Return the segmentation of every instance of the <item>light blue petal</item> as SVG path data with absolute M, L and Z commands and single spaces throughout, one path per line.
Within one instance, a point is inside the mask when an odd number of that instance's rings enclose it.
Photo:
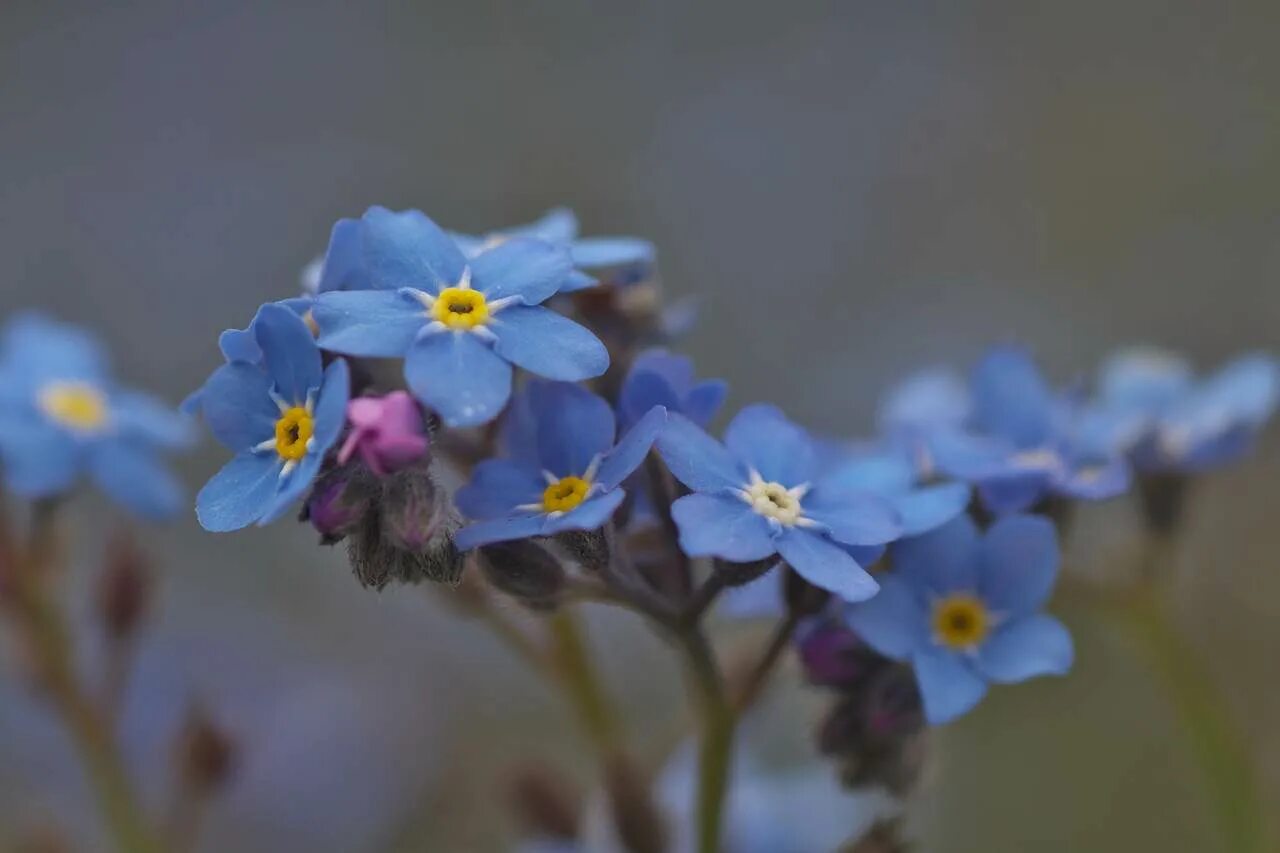
M 673 412 L 682 412 L 679 398 L 667 379 L 654 372 L 632 370 L 625 379 L 619 395 L 619 412 L 624 424 L 634 423 L 654 406 L 661 406 Z
M 196 436 L 194 425 L 190 419 L 152 396 L 137 392 L 117 392 L 111 399 L 112 420 L 118 432 L 140 438 L 150 443 L 173 449 L 187 448 L 193 444 Z
M 542 535 L 542 530 L 545 520 L 544 515 L 530 515 L 521 517 L 503 518 L 477 522 L 461 528 L 455 535 L 455 546 L 462 551 L 467 551 L 488 544 L 529 538 Z
M 278 482 L 276 494 L 256 522 L 261 526 L 266 525 L 278 519 L 308 490 L 318 473 L 324 458 L 324 452 L 309 452 L 288 475 Z
M 263 353 L 263 364 L 276 392 L 289 403 L 299 405 L 305 403 L 309 392 L 319 388 L 322 380 L 322 368 L 321 357 L 313 336 L 303 320 L 286 307 L 269 303 L 260 309 L 253 325 L 257 341 Z
M 539 471 L 506 459 L 490 459 L 481 462 L 475 467 L 470 482 L 455 494 L 455 504 L 464 515 L 473 520 L 484 520 L 509 516 L 517 505 L 540 504 L 547 484 Z
M 877 582 L 842 548 L 816 533 L 792 527 L 784 529 L 776 541 L 779 553 L 794 570 L 806 580 L 850 603 L 862 601 L 874 596 L 879 588 Z
M 401 357 L 411 348 L 418 334 L 429 321 L 424 305 L 409 293 L 399 291 L 365 290 L 361 291 L 325 293 L 318 297 L 313 308 L 313 317 L 320 331 L 318 342 L 323 349 L 359 356 L 376 357 Z
M 882 429 L 890 432 L 900 429 L 928 429 L 960 427 L 968 418 L 972 409 L 970 394 L 962 378 L 948 368 L 932 368 L 909 377 L 893 389 L 879 407 L 878 421 Z
M 700 492 L 720 492 L 743 489 L 748 479 L 745 468 L 738 458 L 699 427 L 680 415 L 669 413 L 667 423 L 656 442 L 658 450 L 671 473 L 689 489 Z
M 1073 664 L 1074 650 L 1071 635 L 1059 621 L 1045 614 L 1037 614 L 1015 620 L 1000 627 L 979 649 L 975 661 L 977 667 L 988 680 L 999 683 L 1015 683 L 1037 676 L 1066 674 Z
M 844 611 L 847 623 L 864 641 L 881 654 L 897 660 L 905 660 L 929 643 L 928 615 L 917 593 L 901 578 L 893 574 L 880 577 L 880 590 L 870 599 L 850 606 Z
M 538 428 L 537 419 L 528 389 L 537 385 L 536 381 L 528 384 L 513 396 L 500 425 L 498 446 L 505 456 L 539 470 L 543 468 L 538 447 Z
M 716 556 L 734 562 L 749 562 L 766 558 L 776 552 L 772 529 L 764 517 L 754 512 L 741 499 L 703 494 L 692 494 L 676 500 L 671 507 L 672 516 L 679 529 L 679 543 L 682 550 L 690 556 Z
M 607 489 L 615 488 L 642 464 L 654 442 L 666 424 L 667 413 L 664 408 L 657 406 L 652 409 L 621 438 L 616 447 L 605 456 L 597 475 L 597 481 Z
M 985 534 L 980 546 L 979 578 L 977 591 L 993 610 L 1013 616 L 1021 615 L 1038 609 L 1049 598 L 1061 561 L 1056 532 L 1053 523 L 1041 516 L 1015 515 L 997 520 Z
M 894 570 L 914 587 L 932 596 L 942 596 L 955 591 L 977 592 L 980 533 L 969 515 L 961 515 L 949 523 L 923 535 L 899 541 L 891 548 Z
M 1152 347 L 1135 347 L 1115 353 L 1102 366 L 1099 383 L 1102 398 L 1112 404 L 1120 404 L 1148 411 L 1157 410 L 1174 400 L 1191 386 L 1193 376 L 1190 364 L 1184 359 L 1172 353 Z
M 372 287 L 394 290 L 405 287 L 423 290 L 436 296 L 442 288 L 459 284 L 467 262 L 454 240 L 420 211 L 412 210 L 396 213 L 381 207 L 372 207 L 363 215 L 364 233 L 364 263 Z
M 574 264 L 585 269 L 591 269 L 652 263 L 656 256 L 656 250 L 651 242 L 637 238 L 619 237 L 593 237 L 576 240 L 572 246 L 572 256 Z
M 1275 412 L 1280 398 L 1280 363 L 1273 357 L 1264 353 L 1240 357 L 1223 368 L 1209 380 L 1203 393 L 1207 401 L 1204 407 L 1226 413 L 1228 420 L 1258 427 Z
M 939 650 L 919 654 L 914 657 L 913 663 L 928 722 L 933 725 L 941 725 L 960 717 L 978 704 L 987 692 L 987 684 L 964 662 L 954 655 Z
M 34 419 L 13 418 L 0 425 L 0 471 L 10 492 L 25 498 L 41 498 L 65 493 L 74 486 L 83 460 L 82 448 L 66 433 Z
M 1132 479 L 1131 469 L 1126 460 L 1120 457 L 1115 457 L 1105 462 L 1074 467 L 1054 483 L 1055 490 L 1072 498 L 1097 501 L 1110 499 L 1125 493 L 1131 485 Z
M 965 511 L 971 499 L 971 488 L 963 483 L 946 483 L 910 491 L 890 498 L 892 504 L 901 517 L 904 536 L 917 536 L 932 530 L 952 520 Z
M 52 379 L 79 380 L 100 384 L 106 380 L 109 363 L 106 351 L 95 336 L 80 328 L 54 320 L 38 312 L 25 311 L 11 317 L 0 332 L 0 359 L 17 370 L 27 386 L 41 384 Z
M 910 488 L 915 478 L 915 472 L 909 461 L 899 455 L 877 454 L 850 457 L 839 462 L 819 476 L 817 486 L 821 491 L 831 493 L 847 493 L 870 492 L 882 495 L 891 495 L 903 492 Z
M 582 476 L 596 457 L 603 454 L 613 446 L 616 433 L 615 417 L 608 403 L 602 398 L 579 386 L 568 383 L 539 381 L 529 383 L 527 390 L 538 433 L 538 452 L 541 465 L 557 477 Z
M 979 493 L 986 508 L 994 514 L 999 515 L 1022 512 L 1030 509 L 1044 496 L 1050 485 L 1053 478 L 1052 473 L 1041 470 L 1024 470 L 984 480 L 979 483 Z
M 732 421 L 726 431 L 724 444 L 735 454 L 761 474 L 765 481 L 779 483 L 788 488 L 812 482 L 816 473 L 815 454 L 812 439 L 803 429 L 789 421 L 781 411 L 772 405 L 756 404 L 744 408 Z
M 89 471 L 99 488 L 111 498 L 135 514 L 145 518 L 159 520 L 173 517 L 180 511 L 186 500 L 185 490 L 180 482 L 162 463 L 154 450 L 136 442 L 114 440 L 98 443 L 89 454 Z
M 364 264 L 362 235 L 363 227 L 361 220 L 341 219 L 332 227 L 330 239 L 322 265 L 317 292 L 366 290 L 371 286 Z
M 336 442 L 346 423 L 346 410 L 350 392 L 349 367 L 344 359 L 335 359 L 324 372 L 321 391 L 314 410 L 314 426 L 313 437 L 314 445 L 309 452 L 322 456 Z
M 692 387 L 694 380 L 694 367 L 691 358 L 674 354 L 663 348 L 657 347 L 644 350 L 635 357 L 630 368 L 630 373 L 654 373 L 665 380 L 677 396 L 682 396 Z
M 205 384 L 202 395 L 202 412 L 209 429 L 217 440 L 235 452 L 250 448 L 274 436 L 275 425 L 280 416 L 280 410 L 270 397 L 271 382 L 259 367 L 243 362 L 232 362 L 217 369 Z
M 1053 395 L 1026 350 L 1015 346 L 1000 346 L 992 349 L 980 362 L 974 372 L 972 387 L 976 418 L 986 429 L 1013 442 L 1020 447 L 1036 446 L 1044 443 L 1050 433 L 1054 404 Z
M 257 453 L 246 451 L 236 456 L 206 483 L 197 496 L 196 509 L 198 519 L 203 528 L 211 532 L 226 532 L 240 529 L 255 522 L 269 510 L 275 498 L 282 464 L 274 453 Z
M 624 489 L 615 489 L 587 500 L 569 512 L 555 518 L 548 518 L 543 527 L 544 534 L 550 535 L 571 530 L 594 530 L 603 526 L 622 503 L 626 495 Z
M 541 306 L 511 306 L 497 314 L 487 327 L 498 337 L 494 347 L 498 354 L 532 373 L 546 378 L 567 381 L 580 381 L 602 375 L 609 366 L 609 352 L 593 333 L 576 322 Z
M 241 361 L 252 364 L 259 364 L 262 360 L 262 353 L 251 327 L 246 329 L 226 329 L 219 336 L 219 349 L 227 361 Z
M 956 430 L 942 430 L 928 436 L 926 444 L 934 466 L 948 476 L 970 482 L 1001 474 L 1007 469 L 1009 456 L 1014 449 L 1008 443 L 989 439 Z
M 682 403 L 682 412 L 695 423 L 705 426 L 713 419 L 723 405 L 728 393 L 728 385 L 724 380 L 712 379 L 697 383 L 688 393 Z
M 537 305 L 557 293 L 566 281 L 572 267 L 568 252 L 563 248 L 541 240 L 515 237 L 477 255 L 471 262 L 473 286 L 491 300 L 518 296 L 525 305 Z
M 573 211 L 566 207 L 560 206 L 549 210 L 532 223 L 504 232 L 516 236 L 526 236 L 538 238 L 556 244 L 565 244 L 575 239 L 579 230 L 579 222 Z
M 593 287 L 598 286 L 599 280 L 579 270 L 574 269 L 570 271 L 565 281 L 561 286 L 558 292 L 562 294 L 574 293 L 586 289 Z
M 405 378 L 414 395 L 441 416 L 447 425 L 454 427 L 473 426 L 492 420 L 500 413 L 510 396 L 512 376 L 511 366 L 474 335 L 466 332 L 444 332 L 423 337 L 410 348 L 405 361 Z
M 801 500 L 805 515 L 822 524 L 836 541 L 844 544 L 857 546 L 878 545 L 893 541 L 901 536 L 903 528 L 899 515 L 885 499 L 870 494 L 852 495 L 837 495 L 827 498 L 820 489 L 814 491 L 811 496 Z

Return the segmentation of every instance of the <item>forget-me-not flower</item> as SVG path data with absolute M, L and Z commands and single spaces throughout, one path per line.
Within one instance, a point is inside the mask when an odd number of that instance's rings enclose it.
M 645 351 L 636 356 L 620 390 L 618 406 L 623 425 L 634 423 L 655 405 L 661 405 L 670 412 L 682 415 L 704 429 L 723 404 L 727 391 L 727 385 L 723 380 L 715 379 L 696 381 L 691 359 L 672 354 L 663 349 L 656 348 Z
M 729 425 L 722 445 L 685 417 L 673 415 L 658 440 L 658 449 L 672 474 L 694 492 L 675 501 L 671 513 L 679 529 L 680 547 L 691 556 L 713 556 L 733 562 L 753 562 L 779 555 L 804 579 L 851 602 L 874 596 L 878 585 L 849 551 L 849 547 L 878 546 L 898 538 L 903 530 L 900 517 L 884 498 L 826 479 L 814 440 L 773 406 L 755 405 L 743 409 Z
M 261 358 L 257 363 L 236 359 L 219 368 L 203 387 L 202 412 L 213 436 L 238 454 L 206 484 L 197 497 L 197 515 L 203 527 L 214 532 L 236 530 L 252 523 L 265 524 L 277 518 L 310 486 L 327 451 L 342 431 L 349 392 L 348 365 L 339 358 L 323 371 L 321 356 L 310 330 L 299 316 L 284 306 L 269 304 L 262 307 L 251 327 Z
M 586 328 L 540 305 L 564 286 L 572 267 L 566 250 L 537 239 L 513 238 L 468 260 L 451 237 L 419 211 L 394 212 L 376 206 L 364 214 L 358 229 L 360 264 L 373 289 L 322 292 L 312 309 L 322 348 L 355 356 L 404 357 L 406 383 L 417 398 L 440 414 L 449 426 L 473 426 L 496 418 L 511 396 L 513 364 L 542 377 L 577 382 L 603 373 L 609 365 L 604 345 Z
M 475 522 L 456 533 L 456 546 L 464 551 L 485 544 L 601 527 L 615 512 L 626 496 L 620 484 L 641 464 L 666 420 L 666 410 L 655 406 L 615 443 L 616 425 L 614 412 L 605 400 L 580 387 L 567 383 L 534 381 L 524 389 L 513 404 L 504 431 L 505 458 L 486 460 L 478 465 L 469 484 L 454 496 L 458 509 Z
M 1116 354 L 1102 368 L 1098 401 L 1091 408 L 1089 425 L 1119 444 L 1139 469 L 1146 471 L 1198 471 L 1233 460 L 1247 451 L 1260 428 L 1274 414 L 1280 401 L 1280 363 L 1271 355 L 1256 353 L 1238 358 L 1203 380 L 1197 381 L 1189 364 L 1174 354 L 1151 348 L 1136 348 Z
M 81 476 L 87 476 L 112 499 L 141 517 L 162 518 L 174 515 L 183 505 L 183 488 L 161 461 L 161 453 L 189 446 L 193 437 L 190 420 L 148 395 L 120 388 L 110 378 L 107 354 L 89 333 L 30 312 L 12 318 L 0 334 L 0 463 L 7 489 L 20 496 L 36 500 L 67 494 Z
M 575 269 L 568 284 L 561 291 L 571 292 L 595 285 L 598 277 L 604 284 L 627 285 L 642 281 L 651 276 L 656 256 L 655 247 L 649 241 L 632 237 L 578 237 L 579 225 L 577 218 L 571 210 L 561 207 L 550 210 L 534 222 L 479 235 L 451 234 L 467 257 L 473 257 L 511 238 L 534 238 L 565 247 L 570 253 Z
M 893 545 L 893 571 L 882 577 L 878 596 L 847 608 L 848 623 L 865 641 L 883 655 L 913 664 L 929 722 L 939 725 L 967 712 L 984 697 L 989 683 L 1016 683 L 1035 676 L 1066 673 L 1074 660 L 1071 636 L 1060 622 L 1040 611 L 1053 590 L 1060 559 L 1055 529 L 1050 521 L 1039 516 L 1011 515 L 1000 518 L 983 534 L 966 514 L 928 534 Z

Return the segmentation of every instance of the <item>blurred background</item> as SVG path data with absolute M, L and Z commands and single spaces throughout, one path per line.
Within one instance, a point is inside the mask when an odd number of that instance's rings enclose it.
M 1280 7 L 1267 3 L 875 4 L 733 2 L 557 3 L 4 3 L 0 14 L 0 314 L 31 305 L 98 329 L 114 350 L 120 377 L 179 400 L 217 364 L 216 333 L 246 323 L 259 302 L 293 294 L 301 266 L 324 248 L 331 223 L 373 204 L 422 208 L 443 224 L 472 232 L 528 220 L 556 203 L 576 208 L 588 233 L 639 233 L 658 243 L 668 294 L 700 298 L 702 323 L 686 344 L 703 373 L 730 379 L 733 405 L 768 398 L 813 427 L 853 436 L 870 432 L 875 398 L 904 372 L 941 361 L 964 365 L 995 339 L 1027 341 L 1059 381 L 1089 372 L 1111 348 L 1137 340 L 1181 348 L 1206 367 L 1242 349 L 1280 346 L 1280 55 L 1274 45 Z M 502 780 L 513 763 L 536 757 L 574 767 L 582 750 L 558 702 L 481 630 L 412 589 L 360 590 L 338 551 L 316 549 L 310 529 L 286 524 L 215 538 L 190 519 L 145 534 L 165 581 L 124 726 L 137 773 L 158 781 L 189 696 L 202 696 L 243 749 L 236 785 L 211 810 L 204 851 L 500 850 L 509 834 Z M 1161 689 L 1127 639 L 1085 609 L 1061 609 L 1079 644 L 1073 676 L 997 691 L 974 713 L 939 734 L 936 768 L 915 819 L 926 851 L 1220 850 L 1201 780 Z M 1179 609 L 1188 641 L 1213 671 L 1260 765 L 1268 812 L 1280 807 L 1279 621 L 1280 445 L 1273 437 L 1250 462 L 1203 482 L 1177 564 Z M 65 739 L 13 679 L 0 680 L 0 845 L 54 822 L 88 850 L 99 849 L 91 803 Z M 663 744 L 680 677 L 662 648 L 629 621 L 593 613 L 598 654 L 642 741 Z M 1134 517 L 1123 502 L 1086 511 L 1067 563 L 1086 570 L 1123 557 Z M 113 514 L 89 499 L 76 506 L 79 570 L 89 574 Z M 194 490 L 223 460 L 209 441 L 181 464 Z M 73 584 L 78 613 L 89 595 Z

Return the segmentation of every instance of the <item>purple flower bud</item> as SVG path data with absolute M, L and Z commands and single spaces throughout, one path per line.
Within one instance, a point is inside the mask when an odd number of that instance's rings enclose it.
M 801 640 L 799 646 L 799 653 L 808 678 L 814 684 L 831 687 L 841 687 L 850 685 L 865 677 L 876 662 L 876 657 L 856 634 L 846 628 L 836 625 L 823 625 Z
M 428 453 L 430 446 L 420 410 L 411 396 L 403 391 L 396 391 L 382 397 L 362 397 L 349 401 L 347 408 L 349 433 L 338 454 L 339 463 L 345 465 L 357 452 L 367 468 L 379 476 L 386 476 L 420 460 Z
M 363 481 L 373 479 L 351 466 L 329 470 L 319 478 L 303 510 L 303 518 L 309 521 L 320 534 L 322 543 L 330 545 L 340 541 L 357 529 L 370 506 L 373 490 Z

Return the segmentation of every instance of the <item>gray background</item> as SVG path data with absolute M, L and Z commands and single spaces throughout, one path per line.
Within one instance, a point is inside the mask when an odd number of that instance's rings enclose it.
M 375 203 L 420 207 L 454 228 L 477 229 L 522 221 L 559 202 L 574 205 L 591 231 L 642 233 L 659 243 L 668 290 L 701 298 L 703 323 L 687 345 L 705 373 L 730 379 L 734 405 L 767 398 L 824 431 L 865 434 L 876 396 L 902 372 L 938 361 L 966 362 L 994 339 L 1027 340 L 1059 380 L 1090 369 L 1109 348 L 1138 339 L 1176 346 L 1208 365 L 1240 349 L 1280 343 L 1278 18 L 1274 4 L 1136 3 L 1013 4 L 693 3 L 41 3 L 11 0 L 0 7 L 0 313 L 33 304 L 98 329 L 114 348 L 121 376 L 179 399 L 216 364 L 215 333 L 244 323 L 259 302 L 293 293 L 299 267 L 323 247 L 331 221 Z M 191 690 L 208 699 L 246 745 L 241 784 L 214 809 L 205 849 L 382 850 L 395 835 L 427 850 L 486 850 L 503 832 L 496 778 L 529 749 L 562 762 L 577 747 L 557 705 L 480 631 L 406 589 L 377 596 L 356 589 L 337 554 L 313 550 L 308 532 L 290 525 L 214 538 L 188 520 L 152 534 L 166 573 L 163 612 L 149 643 L 127 728 L 139 772 L 161 778 L 165 739 Z M 1201 787 L 1163 697 L 1125 637 L 1087 612 L 1068 609 L 1081 660 L 1071 679 L 999 691 L 977 712 L 941 734 L 938 766 L 918 819 L 929 850 L 1215 850 Z M 1275 510 L 1280 450 L 1272 440 L 1254 462 L 1207 482 L 1177 567 L 1187 639 L 1213 670 L 1249 734 L 1273 807 L 1280 804 L 1280 695 L 1275 686 L 1277 594 Z M 12 686 L 0 700 L 0 839 L 45 821 L 69 824 L 91 850 L 95 831 L 64 742 Z M 634 626 L 600 618 L 601 647 L 637 725 L 654 742 L 653 709 L 675 700 L 676 672 Z M 1124 506 L 1086 513 L 1073 567 L 1131 553 Z M 82 572 L 111 514 L 92 499 L 76 507 Z M 223 459 L 210 443 L 181 464 L 194 489 Z

